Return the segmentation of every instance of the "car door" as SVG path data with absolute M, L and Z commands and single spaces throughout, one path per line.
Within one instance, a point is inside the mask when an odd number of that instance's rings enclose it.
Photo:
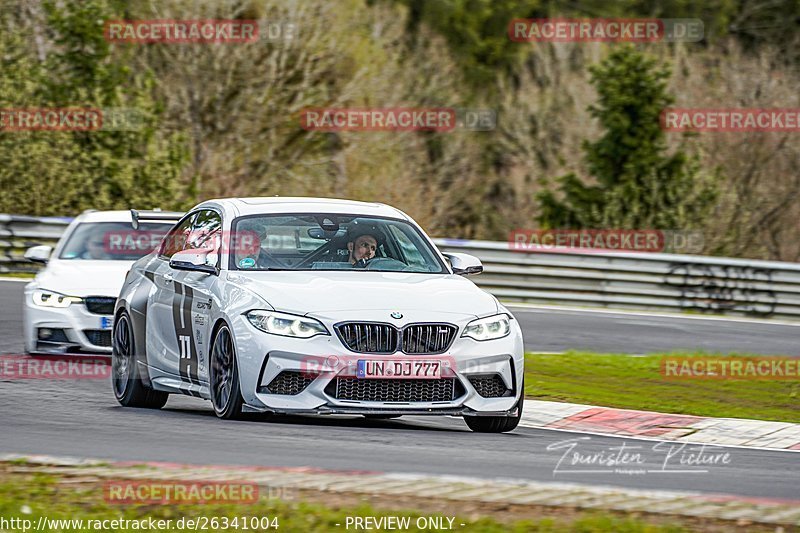
M 180 354 L 179 367 L 180 375 L 191 383 L 207 385 L 209 380 L 208 376 L 212 311 L 215 304 L 214 289 L 219 281 L 219 276 L 203 272 L 183 272 L 180 279 L 181 288 L 186 304 L 182 310 L 186 314 L 182 322 L 184 326 L 179 333 L 185 337 L 189 336 L 189 341 L 182 340 L 184 348 Z M 202 250 L 208 253 L 209 260 L 219 267 L 222 238 L 222 216 L 212 208 L 199 211 L 193 223 L 186 249 Z
M 183 301 L 182 285 L 174 279 L 180 276 L 179 272 L 169 266 L 169 260 L 175 253 L 186 249 L 192 225 L 197 213 L 193 212 L 184 217 L 167 235 L 162 242 L 157 261 L 154 261 L 152 275 L 155 288 L 150 294 L 148 300 L 148 316 L 146 325 L 148 344 L 148 360 L 158 369 L 176 377 L 180 375 L 178 362 L 181 351 L 181 337 L 176 328 L 182 329 L 181 314 Z

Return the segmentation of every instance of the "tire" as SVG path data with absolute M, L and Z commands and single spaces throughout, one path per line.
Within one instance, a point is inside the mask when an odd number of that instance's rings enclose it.
M 522 413 L 524 401 L 524 378 L 520 386 L 520 398 L 515 406 L 517 410 L 517 415 L 512 417 L 500 416 L 465 416 L 464 419 L 467 425 L 472 431 L 482 433 L 502 433 L 512 431 L 518 426 Z
M 243 414 L 242 410 L 244 403 L 240 388 L 238 364 L 232 337 L 228 325 L 222 325 L 215 334 L 210 355 L 210 395 L 215 414 L 222 419 L 243 419 Z
M 112 387 L 117 400 L 123 407 L 131 407 L 159 409 L 165 405 L 169 397 L 169 393 L 154 390 L 147 386 L 141 378 L 139 366 L 136 361 L 136 348 L 130 318 L 126 312 L 122 311 L 115 322 L 112 343 Z

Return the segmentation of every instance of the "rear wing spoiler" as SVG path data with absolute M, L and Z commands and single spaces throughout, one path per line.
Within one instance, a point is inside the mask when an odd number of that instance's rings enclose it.
M 177 212 L 167 212 L 159 210 L 139 211 L 131 208 L 131 223 L 134 230 L 138 229 L 141 222 L 167 222 L 176 223 L 183 217 L 185 213 Z

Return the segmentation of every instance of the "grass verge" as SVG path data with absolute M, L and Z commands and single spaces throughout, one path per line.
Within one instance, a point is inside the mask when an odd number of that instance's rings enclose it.
M 597 405 L 601 406 L 702 416 L 743 418 L 800 423 L 800 381 L 668 379 L 661 374 L 661 360 L 666 355 L 681 357 L 720 355 L 676 352 L 638 356 L 569 351 L 563 354 L 526 354 L 525 390 L 527 398 Z
M 425 514 L 417 510 L 397 510 L 397 502 L 393 510 L 380 509 L 364 502 L 346 505 L 337 504 L 335 495 L 321 495 L 327 503 L 265 499 L 251 505 L 220 504 L 198 505 L 128 505 L 110 504 L 104 500 L 102 486 L 99 481 L 34 473 L 19 473 L 0 467 L 0 517 L 6 520 L 14 518 L 27 519 L 35 528 L 40 516 L 46 517 L 48 526 L 38 531 L 76 531 L 75 527 L 53 524 L 52 520 L 83 520 L 83 530 L 87 530 L 88 520 L 116 520 L 171 519 L 171 527 L 162 530 L 177 530 L 176 525 L 180 518 L 217 517 L 277 517 L 278 531 L 286 532 L 333 531 L 347 531 L 346 520 L 348 516 L 374 517 L 393 516 L 409 517 L 412 526 L 420 516 L 456 516 L 453 526 L 454 531 L 477 532 L 554 532 L 558 531 L 652 533 L 682 532 L 688 530 L 670 518 L 655 522 L 638 518 L 593 512 L 583 512 L 566 509 L 562 510 L 566 517 L 535 518 L 510 521 L 484 516 L 474 510 L 467 516 L 458 516 L 461 510 L 451 507 L 443 513 Z M 102 531 L 128 531 L 135 528 L 124 529 L 108 524 Z M 254 528 L 230 527 L 226 530 L 261 530 Z M 714 524 L 710 530 L 721 531 L 719 524 Z M 206 531 L 218 531 L 223 529 L 219 526 Z M 413 525 L 408 531 L 418 531 Z M 11 529 L 21 531 L 19 527 Z

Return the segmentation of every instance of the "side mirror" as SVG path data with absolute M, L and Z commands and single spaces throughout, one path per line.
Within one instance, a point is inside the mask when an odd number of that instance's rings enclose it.
M 53 250 L 51 246 L 47 245 L 39 245 L 27 249 L 24 255 L 24 258 L 34 262 L 45 264 L 48 262 Z
M 219 269 L 216 265 L 218 257 L 217 253 L 212 253 L 208 250 L 185 250 L 180 252 L 175 253 L 170 260 L 169 265 L 173 269 L 178 270 L 200 272 L 216 275 L 219 275 Z
M 483 272 L 483 267 L 481 261 L 476 257 L 468 254 L 460 253 L 445 253 L 444 255 L 450 262 L 454 274 L 466 276 L 476 274 Z

